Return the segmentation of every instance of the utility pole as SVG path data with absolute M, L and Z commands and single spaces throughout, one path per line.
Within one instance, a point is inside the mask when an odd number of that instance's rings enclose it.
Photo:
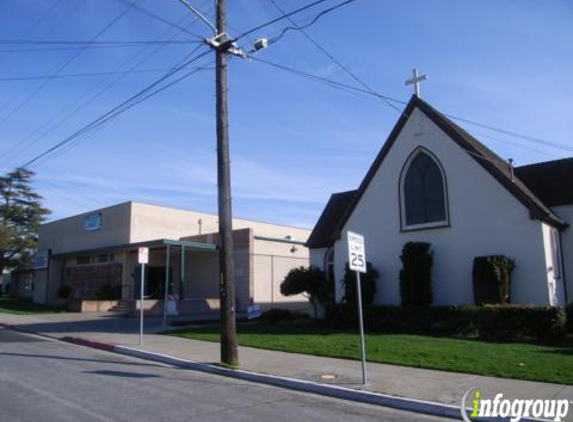
M 230 171 L 227 90 L 227 51 L 230 45 L 223 42 L 215 51 L 216 57 L 216 117 L 217 151 L 218 208 L 219 212 L 219 241 L 220 251 L 219 256 L 220 280 L 220 332 L 221 362 L 231 366 L 239 365 L 236 332 L 236 322 L 233 243 Z M 216 25 L 217 35 L 226 34 L 226 0 L 216 0 Z

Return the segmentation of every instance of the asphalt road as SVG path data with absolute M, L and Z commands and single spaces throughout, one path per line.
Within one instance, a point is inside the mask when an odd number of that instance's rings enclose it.
M 447 420 L 417 414 L 296 392 L 153 363 L 82 347 L 0 329 L 0 422 L 95 422 L 128 421 L 139 422 L 162 421 L 277 421 L 432 421 Z

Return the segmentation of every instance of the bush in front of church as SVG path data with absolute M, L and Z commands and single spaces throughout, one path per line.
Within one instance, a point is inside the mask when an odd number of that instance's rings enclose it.
M 373 303 L 376 292 L 376 281 L 379 276 L 379 272 L 374 268 L 370 262 L 367 262 L 367 273 L 360 273 L 360 281 L 362 301 L 365 306 Z M 357 304 L 356 273 L 356 272 L 349 269 L 348 261 L 345 265 L 345 274 L 342 282 L 344 289 L 344 294 L 343 301 L 350 304 Z
M 566 306 L 566 308 L 567 328 L 568 332 L 573 333 L 573 301 Z
M 285 296 L 289 296 L 301 294 L 307 297 L 313 307 L 315 320 L 318 317 L 318 305 L 321 304 L 323 305 L 334 300 L 334 287 L 328 281 L 323 271 L 316 267 L 304 267 L 300 267 L 291 269 L 281 284 L 280 289 L 281 294 Z
M 510 292 L 511 276 L 515 266 L 514 260 L 502 255 L 491 255 L 489 256 L 483 256 L 474 258 L 472 275 L 473 284 L 474 300 L 476 305 L 489 304 L 505 304 L 510 303 Z
M 400 258 L 403 264 L 400 274 L 400 288 L 401 302 L 403 306 L 429 306 L 433 301 L 433 294 L 431 274 L 433 263 L 433 251 L 431 251 L 431 244 L 424 242 L 408 242 L 404 245 Z

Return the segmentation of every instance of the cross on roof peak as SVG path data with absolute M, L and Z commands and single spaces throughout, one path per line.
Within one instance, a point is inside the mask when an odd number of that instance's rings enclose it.
M 419 74 L 417 69 L 413 68 L 413 78 L 409 79 L 405 81 L 405 85 L 414 85 L 414 92 L 416 96 L 416 97 L 420 98 L 420 82 L 423 81 L 427 80 L 427 75 L 421 75 Z

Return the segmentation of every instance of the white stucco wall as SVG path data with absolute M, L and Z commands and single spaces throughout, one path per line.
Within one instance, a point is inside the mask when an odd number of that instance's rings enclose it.
M 125 244 L 129 243 L 129 225 L 131 209 L 131 203 L 128 202 L 90 212 L 81 214 L 40 225 L 38 232 L 39 240 L 38 249 L 51 249 L 53 254 L 64 253 Z M 102 222 L 100 229 L 86 232 L 84 224 L 87 216 L 101 212 Z
M 528 210 L 481 166 L 417 109 L 415 109 L 351 216 L 343 228 L 343 236 L 335 243 L 335 268 L 337 281 L 342 278 L 347 255 L 345 234 L 348 229 L 365 235 L 367 258 L 379 272 L 378 291 L 375 302 L 379 304 L 400 304 L 399 273 L 402 265 L 399 257 L 404 244 L 409 241 L 422 241 L 431 243 L 434 251 L 433 283 L 434 295 L 434 304 L 473 304 L 473 291 L 471 277 L 474 256 L 504 254 L 516 260 L 516 267 L 513 274 L 512 301 L 516 303 L 548 303 L 547 277 L 541 221 L 530 219 Z M 400 226 L 398 186 L 400 172 L 409 155 L 420 146 L 429 150 L 438 158 L 445 171 L 449 204 L 450 227 L 402 232 Z M 340 284 L 336 283 L 338 300 L 342 295 Z M 314 257 L 312 253 L 311 261 L 318 258 L 319 253 Z
M 309 265 L 309 250 L 305 246 L 295 243 L 290 243 L 260 239 L 254 238 L 253 246 L 253 274 L 254 302 L 264 308 L 279 307 L 286 307 L 295 309 L 307 310 L 308 306 L 308 299 L 302 295 L 284 296 L 280 293 L 280 285 L 290 270 L 301 266 L 306 267 Z
M 324 266 L 325 264 L 324 260 L 325 258 L 325 254 L 328 249 L 329 248 L 320 248 L 316 249 L 311 249 L 310 252 L 310 265 L 325 270 Z

